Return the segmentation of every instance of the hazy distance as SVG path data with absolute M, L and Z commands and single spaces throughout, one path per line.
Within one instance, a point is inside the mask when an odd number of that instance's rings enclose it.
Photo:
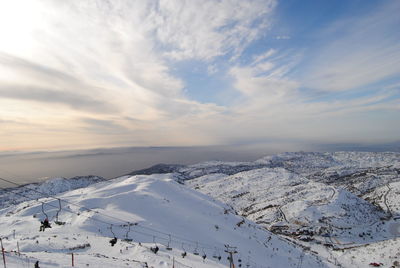
M 253 161 L 267 155 L 288 151 L 395 151 L 400 152 L 400 143 L 373 145 L 361 144 L 313 144 L 305 145 L 305 143 L 275 143 L 266 144 L 252 144 L 229 146 L 185 147 L 128 147 L 51 152 L 4 152 L 0 154 L 0 177 L 20 184 L 39 181 L 56 177 L 71 177 L 83 175 L 96 175 L 108 178 L 112 178 L 126 174 L 136 170 L 146 168 L 159 163 L 174 164 L 192 164 L 200 162 L 217 160 L 224 161 Z M 13 185 L 0 182 L 1 187 L 9 187 Z

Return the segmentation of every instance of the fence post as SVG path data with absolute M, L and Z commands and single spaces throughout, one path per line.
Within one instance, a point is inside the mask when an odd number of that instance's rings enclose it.
M 6 268 L 6 265 L 5 252 L 2 241 L 2 240 L 0 237 L 1 249 L 3 258 L 4 268 Z
M 74 253 L 71 253 L 72 259 L 72 267 L 74 267 Z
M 17 240 L 17 242 L 18 256 L 20 256 L 20 252 L 19 243 Z

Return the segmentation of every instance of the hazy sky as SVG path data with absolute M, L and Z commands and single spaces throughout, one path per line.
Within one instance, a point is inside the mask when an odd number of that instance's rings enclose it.
M 47 150 L 126 146 L 161 146 L 230 145 L 280 140 L 325 143 L 393 142 L 400 138 L 400 1 L 362 0 L 325 1 L 223 0 L 158 0 L 92 1 L 78 0 L 6 0 L 0 2 L 0 151 L 17 150 Z

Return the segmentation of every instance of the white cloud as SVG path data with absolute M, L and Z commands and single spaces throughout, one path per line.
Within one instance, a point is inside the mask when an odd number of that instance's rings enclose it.
M 156 12 L 152 12 L 150 18 L 155 24 L 156 37 L 166 46 L 166 50 L 165 54 L 169 57 L 176 59 L 192 59 L 209 60 L 215 57 L 231 52 L 237 57 L 246 46 L 257 38 L 270 24 L 270 16 L 275 5 L 275 0 L 253 0 L 249 1 L 231 0 L 214 1 L 210 0 L 202 1 L 192 1 L 188 0 L 174 1 L 165 0 L 158 3 Z
M 79 136 L 88 148 L 99 142 L 123 142 L 133 144 L 146 141 L 148 145 L 178 142 L 186 134 L 181 134 L 174 138 L 163 137 L 162 132 L 176 133 L 174 129 L 192 120 L 205 120 L 224 112 L 224 108 L 211 104 L 205 104 L 187 99 L 183 91 L 185 86 L 182 79 L 171 74 L 170 59 L 181 60 L 192 59 L 210 62 L 209 72 L 216 72 L 216 65 L 210 63 L 215 57 L 228 54 L 232 57 L 237 56 L 269 26 L 270 16 L 275 5 L 275 0 L 258 0 L 188 1 L 182 0 L 122 1 L 57 1 L 53 0 L 0 2 L 0 85 L 2 89 L 0 116 L 27 122 L 24 132 L 29 132 L 29 122 L 34 122 L 37 129 L 31 132 L 31 140 L 37 140 L 37 146 L 47 146 L 43 137 L 56 128 L 62 134 L 51 140 L 61 146 L 69 137 L 75 145 L 79 143 Z M 212 141 L 206 130 L 199 141 L 189 135 L 190 144 L 204 144 Z M 11 125 L 1 135 L 5 137 L 15 134 Z M 86 102 L 91 104 L 90 109 L 81 109 Z M 96 127 L 86 127 L 90 123 L 97 122 Z M 75 128 L 74 136 L 69 132 Z M 135 118 L 135 122 L 125 118 Z M 86 121 L 81 118 L 91 118 Z
M 291 39 L 291 37 L 287 35 L 279 35 L 275 37 L 277 40 L 287 40 Z
M 253 61 L 252 63 L 253 65 L 259 63 L 261 61 L 263 61 L 269 58 L 274 55 L 277 51 L 274 49 L 270 49 L 265 52 L 259 55 L 257 55 L 253 56 Z
M 218 67 L 214 64 L 210 64 L 212 65 L 208 65 L 207 69 L 207 73 L 210 75 L 212 75 L 218 72 Z
M 400 73 L 400 35 L 398 29 L 400 22 L 400 2 L 395 1 L 384 5 L 370 14 L 366 14 L 362 17 L 356 17 L 337 22 L 320 34 L 320 39 L 328 41 L 319 48 L 315 49 L 315 53 L 313 58 L 303 72 L 304 77 L 303 82 L 306 86 L 320 90 L 331 91 L 343 91 L 352 89 L 363 86 L 389 78 Z
M 299 85 L 296 81 L 286 78 L 286 74 L 296 63 L 296 57 L 292 56 L 287 56 L 294 60 L 284 64 L 279 61 L 279 56 L 276 50 L 269 50 L 253 57 L 253 61 L 248 66 L 241 66 L 237 65 L 230 68 L 229 73 L 233 77 L 234 88 L 246 96 L 249 100 L 253 102 L 252 106 L 254 107 L 255 103 L 271 104 L 279 102 L 289 102 L 291 97 L 296 93 L 296 90 Z M 271 57 L 273 56 L 278 56 L 275 58 Z
M 264 102 L 274 102 L 279 99 L 287 101 L 288 100 L 284 98 L 291 92 L 297 88 L 297 83 L 272 74 L 260 75 L 258 71 L 270 71 L 274 67 L 272 63 L 267 64 L 265 62 L 262 66 L 250 67 L 235 67 L 231 68 L 230 73 L 234 78 L 234 85 L 236 89 L 242 93 L 250 98 L 254 98 L 254 100 L 261 100 Z M 269 68 L 265 68 L 266 65 Z
M 229 72 L 232 77 L 235 89 L 243 95 L 229 110 L 235 115 L 235 121 L 230 127 L 237 130 L 230 138 L 236 140 L 245 135 L 250 140 L 261 140 L 266 137 L 274 139 L 297 139 L 318 142 L 361 142 L 382 141 L 386 139 L 395 139 L 395 133 L 400 131 L 399 127 L 390 123 L 390 120 L 370 119 L 370 124 L 389 130 L 385 132 L 372 130 L 370 126 L 366 124 L 371 113 L 379 114 L 383 111 L 393 111 L 388 113 L 394 113 L 400 109 L 395 85 L 384 90 L 377 91 L 374 95 L 360 96 L 356 98 L 340 99 L 329 98 L 317 101 L 310 101 L 309 92 L 301 91 L 302 83 L 287 76 L 298 62 L 298 54 L 290 57 L 287 53 L 283 61 L 279 51 L 268 51 L 253 58 L 253 62 L 245 66 L 233 66 Z
M 268 48 L 264 53 L 254 56 L 248 65 L 241 65 L 235 60 L 249 44 L 264 34 L 270 25 L 272 13 L 276 2 L 272 0 L 254 0 L 248 1 L 232 0 L 210 1 L 160 0 L 142 1 L 116 0 L 79 1 L 31 0 L 27 8 L 33 12 L 19 11 L 26 1 L 17 0 L 10 2 L 0 2 L 0 118 L 1 147 L 16 144 L 26 149 L 33 144 L 39 148 L 54 147 L 95 147 L 101 145 L 202 145 L 235 142 L 243 139 L 330 137 L 340 136 L 343 126 L 333 130 L 326 118 L 333 118 L 335 127 L 339 125 L 341 116 L 346 112 L 361 113 L 375 109 L 396 109 L 396 102 L 383 101 L 379 96 L 346 101 L 310 103 L 298 88 L 308 83 L 288 76 L 299 61 L 300 56 Z M 345 86 L 357 86 L 369 76 L 371 82 L 396 72 L 398 60 L 397 46 L 386 44 L 395 37 L 390 37 L 379 46 L 376 40 L 359 52 L 354 48 L 348 56 L 349 62 L 344 64 L 343 51 L 351 40 L 348 34 L 323 50 L 328 52 L 315 61 L 315 67 L 308 70 L 313 78 L 313 86 L 326 90 L 337 90 Z M 174 63 L 181 60 L 192 60 L 205 62 L 209 74 L 222 73 L 221 64 L 216 60 L 223 55 L 230 59 L 228 73 L 233 80 L 233 101 L 224 107 L 210 103 L 202 103 L 186 98 L 184 79 L 171 71 Z M 373 66 L 372 71 L 362 66 L 364 53 L 372 53 L 365 64 Z M 353 36 L 358 41 L 368 35 L 368 31 Z M 351 124 L 347 123 L 350 132 L 359 134 Z M 331 64 L 326 67 L 324 59 L 329 59 Z M 390 98 L 396 93 L 390 92 L 385 97 Z M 354 74 L 354 68 L 359 68 L 359 74 Z M 355 26 L 349 29 L 361 29 Z

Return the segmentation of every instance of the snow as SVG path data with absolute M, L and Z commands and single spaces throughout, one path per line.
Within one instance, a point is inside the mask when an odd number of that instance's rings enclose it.
M 69 179 L 63 178 L 53 178 L 48 180 L 41 183 L 37 183 L 29 184 L 22 186 L 14 188 L 9 188 L 5 190 L 0 190 L 0 208 L 6 207 L 13 204 L 17 204 L 27 200 L 43 197 L 43 192 L 47 195 L 52 195 L 67 191 L 76 189 L 86 187 L 94 183 L 105 181 L 105 179 L 101 177 L 97 176 L 77 176 Z M 20 193 L 21 195 L 10 195 L 9 193 L 14 191 Z M 8 198 L 11 196 L 12 199 Z
M 41 184 L 29 185 L 0 192 L 0 232 L 6 252 L 8 267 L 32 267 L 35 260 L 40 260 L 41 267 L 71 267 L 71 253 L 74 253 L 75 267 L 145 267 L 145 262 L 150 267 L 172 267 L 172 262 L 177 267 L 229 267 L 225 245 L 235 246 L 238 252 L 234 257 L 237 268 L 240 259 L 243 267 L 368 267 L 371 262 L 383 263 L 384 267 L 390 267 L 400 260 L 399 249 L 400 229 L 400 153 L 340 152 L 328 153 L 298 152 L 267 156 L 253 162 L 225 162 L 215 161 L 186 166 L 176 165 L 160 165 L 109 181 L 100 178 L 54 179 Z M 53 222 L 59 210 L 59 218 L 65 225 L 52 224 L 52 228 L 39 233 L 39 221 L 44 218 L 41 204 Z M 119 240 L 113 248 L 108 241 L 115 236 Z M 156 255 L 149 249 L 157 244 L 160 250 Z M 17 242 L 22 256 L 17 256 Z M 223 257 L 219 261 L 213 255 Z M 59 199 L 63 207 L 60 212 Z M 188 254 L 183 258 L 183 251 Z
M 400 153 L 341 152 L 330 153 L 297 152 L 268 156 L 254 162 L 253 166 L 259 165 L 258 168 L 229 175 L 224 170 L 184 181 L 187 185 L 229 205 L 239 214 L 280 235 L 304 246 L 333 262 L 344 267 L 360 267 L 372 259 L 388 264 L 391 259 L 397 258 L 395 252 L 399 245 L 396 242 L 400 232 L 393 231 L 399 223 L 400 191 Z M 347 253 L 347 248 L 362 255 L 350 258 L 342 258 L 342 250 Z M 366 256 L 365 250 L 356 251 L 358 248 L 376 252 Z M 207 169 L 203 165 L 202 170 Z
M 180 262 L 175 267 L 228 267 L 224 244 L 237 247 L 236 259 L 240 258 L 245 266 L 247 260 L 252 267 L 297 267 L 300 259 L 305 267 L 332 267 L 310 252 L 305 252 L 300 248 L 270 233 L 252 222 L 230 212 L 230 207 L 209 197 L 176 182 L 174 173 L 153 175 L 125 176 L 114 180 L 92 184 L 87 187 L 61 193 L 56 197 L 62 200 L 62 208 L 59 218 L 66 223 L 61 226 L 54 224 L 44 232 L 39 232 L 39 219 L 44 218 L 40 201 L 45 204 L 46 212 L 52 220 L 58 210 L 58 200 L 47 198 L 20 203 L 0 210 L 1 221 L 0 226 L 0 234 L 3 239 L 4 246 L 7 251 L 16 250 L 18 244 L 23 255 L 19 257 L 11 253 L 7 253 L 8 267 L 21 267 L 29 261 L 32 265 L 35 259 L 40 260 L 41 267 L 70 267 L 72 251 L 78 266 L 111 267 L 143 267 L 145 261 L 151 267 L 172 267 L 173 258 Z M 157 255 L 148 249 L 154 246 L 153 237 L 160 249 Z M 114 235 L 119 238 L 117 244 L 112 248 L 108 242 Z M 221 262 L 211 256 L 216 254 L 222 256 Z M 187 256 L 182 258 L 183 249 L 187 251 Z M 169 242 L 172 251 L 165 249 Z M 201 257 L 204 253 L 208 256 L 205 261 Z M 133 241 L 122 241 L 123 237 Z M 193 255 L 196 250 L 201 255 Z

